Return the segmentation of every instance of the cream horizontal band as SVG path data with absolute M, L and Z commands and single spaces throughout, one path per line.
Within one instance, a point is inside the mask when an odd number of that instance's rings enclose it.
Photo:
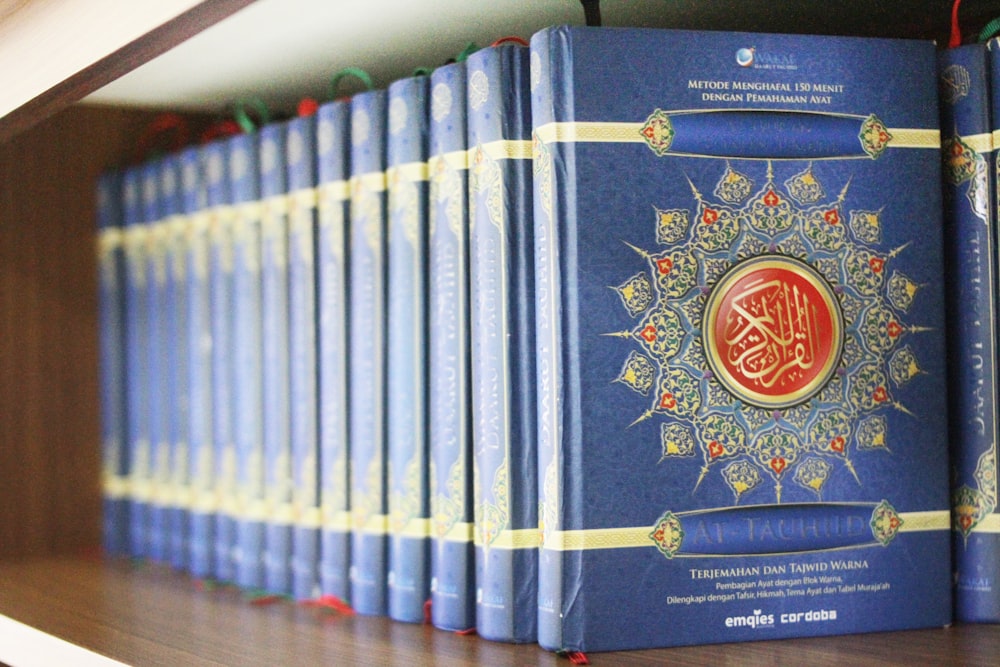
M 454 525 L 442 536 L 436 536 L 435 539 L 441 541 L 463 543 L 469 543 L 473 542 L 475 532 L 473 523 L 469 522 L 459 522 Z
M 537 127 L 535 134 L 543 143 L 570 142 L 642 143 L 646 142 L 640 131 L 645 123 L 593 122 L 556 122 Z M 889 148 L 940 148 L 940 130 L 933 129 L 889 128 L 888 131 L 892 138 L 888 145 Z
M 541 544 L 539 531 L 536 527 L 532 529 L 506 530 L 502 532 L 489 544 L 487 548 L 492 549 L 523 549 L 538 548 Z M 476 547 L 487 547 L 482 542 L 478 534 L 475 540 Z
M 297 513 L 297 518 L 294 523 L 298 527 L 313 529 L 319 529 L 322 524 L 322 515 L 319 507 L 309 507 L 304 509 L 300 509 Z
M 320 184 L 317 188 L 319 201 L 347 201 L 350 197 L 350 181 L 342 180 Z
M 903 522 L 899 530 L 900 533 L 931 531 L 950 530 L 951 524 L 951 513 L 948 509 L 938 511 L 914 512 L 901 513 L 900 516 Z
M 996 513 L 990 513 L 983 518 L 971 531 L 973 533 L 982 533 L 993 534 L 1000 533 L 1000 514 Z
M 99 230 L 98 235 L 98 247 L 101 252 L 109 252 L 114 250 L 123 245 L 125 241 L 125 235 L 120 227 L 109 227 Z
M 291 192 L 287 195 L 288 201 L 288 207 L 291 209 L 311 209 L 317 207 L 318 197 L 318 189 L 310 187 Z
M 323 516 L 322 527 L 324 530 L 341 532 L 349 532 L 352 527 L 352 519 L 349 511 L 338 511 L 334 512 L 324 512 Z
M 369 515 L 362 526 L 355 526 L 355 532 L 370 535 L 384 535 L 388 533 L 389 519 L 388 515 L 377 514 L 375 515 Z
M 466 150 L 458 150 L 431 156 L 428 161 L 429 168 L 432 174 L 438 164 L 442 162 L 447 166 L 453 169 L 460 170 L 468 168 L 470 159 L 470 151 Z
M 385 190 L 387 184 L 385 172 L 380 171 L 352 176 L 350 181 L 352 189 L 359 186 L 367 190 L 378 192 Z
M 125 476 L 109 474 L 104 474 L 102 481 L 103 494 L 107 499 L 119 500 L 131 498 L 129 479 Z
M 996 145 L 997 140 L 1000 140 L 1000 130 L 994 132 L 964 136 L 960 136 L 961 141 L 969 146 L 978 153 L 987 153 L 993 150 Z
M 428 180 L 429 171 L 427 162 L 413 162 L 394 166 L 389 168 L 386 173 L 387 179 L 390 186 L 394 181 L 398 180 L 406 182 L 418 182 Z
M 650 547 L 656 546 L 649 535 L 652 530 L 650 526 L 622 528 L 563 531 L 557 531 L 545 536 L 544 548 L 548 550 L 567 551 L 577 551 L 581 550 Z M 900 513 L 902 522 L 898 532 L 950 531 L 950 512 L 946 510 L 935 511 Z
M 431 531 L 431 523 L 429 519 L 425 518 L 411 518 L 398 533 L 393 532 L 395 536 L 400 536 L 417 539 L 430 537 Z
M 476 152 L 480 149 L 489 157 L 494 160 L 511 159 L 524 159 L 528 160 L 532 159 L 532 140 L 499 140 L 490 142 L 475 147 L 470 147 L 469 152 L 469 157 L 470 167 L 473 162 Z

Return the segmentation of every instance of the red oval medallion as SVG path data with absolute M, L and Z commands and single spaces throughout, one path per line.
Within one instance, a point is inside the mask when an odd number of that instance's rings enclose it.
M 728 272 L 712 290 L 705 309 L 702 329 L 706 354 L 715 376 L 734 395 L 750 404 L 768 408 L 782 408 L 801 403 L 819 392 L 836 370 L 843 344 L 843 318 L 832 288 L 815 269 L 801 261 L 787 257 L 763 256 L 740 263 Z

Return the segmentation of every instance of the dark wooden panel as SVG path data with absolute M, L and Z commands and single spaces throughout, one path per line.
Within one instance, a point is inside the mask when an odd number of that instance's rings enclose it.
M 99 534 L 99 436 L 97 386 L 96 280 L 93 191 L 98 172 L 134 155 L 136 140 L 156 113 L 84 107 L 72 107 L 0 146 L 0 557 L 64 553 L 96 548 Z

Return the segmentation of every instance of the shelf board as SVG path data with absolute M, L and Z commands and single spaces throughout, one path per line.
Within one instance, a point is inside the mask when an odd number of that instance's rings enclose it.
M 583 25 L 585 16 L 579 0 L 435 0 L 426 3 L 409 0 L 368 0 L 364 3 L 330 2 L 326 0 L 260 0 L 86 98 L 93 103 L 223 112 L 227 105 L 244 98 L 259 98 L 278 114 L 292 112 L 301 96 L 328 99 L 330 77 L 343 67 L 360 67 L 371 75 L 377 87 L 385 87 L 392 81 L 411 74 L 416 67 L 435 67 L 462 51 L 471 42 L 482 47 L 502 37 L 516 35 L 526 39 L 545 26 L 564 23 Z M 645 27 L 932 38 L 947 36 L 952 0 L 831 0 L 823 3 L 777 2 L 770 0 L 744 0 L 738 4 L 689 0 L 633 0 L 601 3 L 602 25 Z M 979 28 L 991 10 L 988 0 L 964 0 L 961 15 L 963 22 Z
M 93 559 L 58 558 L 0 562 L 0 615 L 40 630 L 38 652 L 64 641 L 125 664 L 170 665 L 213 662 L 238 665 L 313 664 L 448 665 L 507 664 L 568 665 L 567 661 L 534 645 L 502 644 L 439 630 L 426 625 L 397 623 L 378 617 L 346 616 L 286 602 L 263 605 L 252 604 L 238 591 L 229 587 L 206 590 L 188 577 L 159 566 Z M 902 665 L 994 665 L 1000 643 L 1000 626 L 965 625 L 942 629 L 594 654 L 589 656 L 592 665 L 692 665 L 717 664 Z M 14 662 L 15 654 L 0 641 L 0 662 Z
M 0 1 L 0 68 L 4 83 L 0 90 L 0 142 L 5 140 L 177 45 L 248 4 L 254 0 L 164 0 L 124 3 L 113 0 L 35 0 L 30 2 Z

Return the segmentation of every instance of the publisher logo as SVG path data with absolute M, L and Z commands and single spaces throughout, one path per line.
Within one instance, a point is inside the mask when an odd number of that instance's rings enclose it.
M 735 60 L 737 65 L 744 68 L 775 70 L 794 70 L 798 69 L 795 57 L 792 53 L 771 51 L 767 49 L 762 50 L 755 47 L 742 47 L 735 52 Z
M 716 378 L 735 396 L 758 407 L 773 409 L 789 407 L 807 400 L 820 391 L 836 371 L 842 347 L 843 322 L 839 304 L 831 286 L 814 268 L 799 260 L 782 256 L 761 256 L 739 264 L 722 277 L 710 294 L 704 316 L 703 327 L 706 354 Z
M 740 628 L 745 627 L 753 629 L 761 627 L 773 627 L 775 624 L 775 618 L 773 614 L 763 614 L 761 609 L 755 609 L 752 614 L 741 616 L 733 616 L 725 618 L 725 626 L 728 628 Z

